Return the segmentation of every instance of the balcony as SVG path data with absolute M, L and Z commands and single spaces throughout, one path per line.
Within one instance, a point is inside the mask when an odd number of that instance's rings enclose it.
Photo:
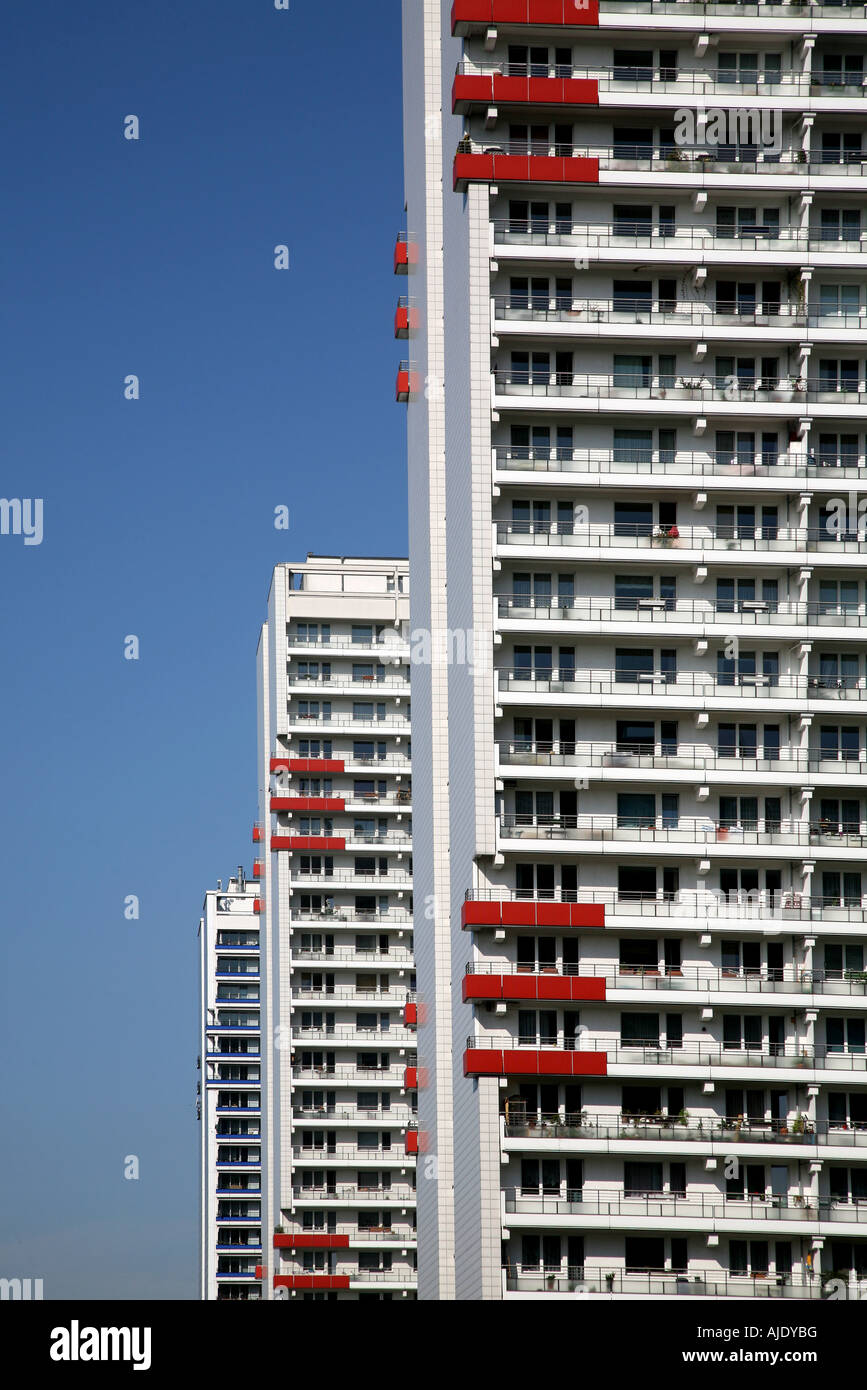
M 764 457 L 755 453 L 739 458 L 731 453 L 678 451 L 615 451 L 608 449 L 539 448 L 515 446 L 496 448 L 497 471 L 537 473 L 581 473 L 611 475 L 614 483 L 619 477 L 629 486 L 633 474 L 667 475 L 686 479 L 716 477 L 737 479 L 757 477 L 780 481 L 782 486 L 790 478 L 818 480 L 834 487 L 844 480 L 867 480 L 867 457 L 810 451 L 801 454 L 787 453 Z
M 452 89 L 453 111 L 466 115 L 479 107 L 534 104 L 539 106 L 576 105 L 598 105 L 600 95 L 615 98 L 605 104 L 615 106 L 641 104 L 642 97 L 648 98 L 646 106 L 666 106 L 659 98 L 668 96 L 675 107 L 686 96 L 713 96 L 715 105 L 742 104 L 746 97 L 794 108 L 794 104 L 810 98 L 841 98 L 862 103 L 865 93 L 863 74 L 847 73 L 840 69 L 815 68 L 808 74 L 797 68 L 782 69 L 773 79 L 756 74 L 754 80 L 718 68 L 654 67 L 652 60 L 644 66 L 578 67 L 568 64 L 494 62 L 488 63 L 459 62 Z
M 680 1119 L 676 1116 L 616 1115 L 582 1112 L 578 1115 L 519 1116 L 510 1107 L 508 1116 L 502 1121 L 504 1139 L 531 1140 L 544 1146 L 548 1140 L 571 1140 L 597 1144 L 614 1142 L 639 1145 L 656 1142 L 661 1149 L 693 1144 L 728 1154 L 733 1143 L 744 1146 L 867 1148 L 867 1127 L 831 1126 L 828 1121 L 811 1121 L 800 1115 L 785 1121 L 767 1121 L 763 1119 L 723 1118 Z
M 508 897 L 488 896 L 481 892 L 470 891 L 462 906 L 461 923 L 463 929 L 483 927 L 501 928 L 505 926 L 555 928 L 602 928 L 605 924 L 605 908 L 601 901 L 543 901 L 532 899 L 519 900 Z
M 796 781 L 806 773 L 826 774 L 835 779 L 844 778 L 848 783 L 854 778 L 867 777 L 867 756 L 859 752 L 852 758 L 813 746 L 809 749 L 744 747 L 739 750 L 725 745 L 715 749 L 706 745 L 678 743 L 676 747 L 662 744 L 631 744 L 608 741 L 592 742 L 506 740 L 497 742 L 499 766 L 504 767 L 540 767 L 553 770 L 583 768 L 609 770 L 613 773 L 647 770 L 730 774 L 774 774 L 778 778 Z
M 451 34 L 464 37 L 493 25 L 512 27 L 538 26 L 546 28 L 597 26 L 599 22 L 599 0 L 454 0 L 451 13 Z
M 643 696 L 642 705 L 661 699 L 691 707 L 694 700 L 716 700 L 720 709 L 743 704 L 750 700 L 789 702 L 795 709 L 805 704 L 812 709 L 827 700 L 867 703 L 867 681 L 862 677 L 786 676 L 738 673 L 717 675 L 711 672 L 628 672 L 608 670 L 575 671 L 571 669 L 533 670 L 497 668 L 499 691 L 523 694 L 528 692 L 595 697 L 602 694 L 620 698 L 615 702 L 631 706 L 636 696 Z M 604 621 L 600 611 L 597 621 Z
M 475 962 L 467 965 L 464 980 L 464 997 L 521 1001 L 529 998 L 566 1000 L 583 998 L 605 1001 L 609 990 L 656 994 L 668 992 L 699 996 L 703 1004 L 714 994 L 725 996 L 718 1003 L 732 1005 L 732 995 L 745 996 L 753 994 L 791 996 L 796 1007 L 808 1007 L 811 1002 L 829 1004 L 837 997 L 849 1002 L 867 998 L 867 971 L 831 972 L 792 965 L 778 970 L 737 970 L 712 967 L 682 967 L 661 971 L 655 967 L 632 966 L 615 962 L 554 965 L 537 975 L 519 965 Z
M 867 401 L 867 391 L 861 381 L 849 389 L 814 378 L 791 381 L 780 380 L 777 384 L 744 378 L 736 381 L 716 381 L 705 375 L 676 375 L 665 381 L 637 373 L 617 375 L 537 371 L 532 373 L 496 369 L 492 374 L 494 391 L 497 396 L 606 402 L 612 410 L 629 401 L 665 401 L 672 406 L 690 403 L 762 406 L 770 407 L 772 414 L 789 418 L 807 403 L 834 406 L 833 415 L 846 418 Z
M 344 761 L 340 759 L 294 758 L 287 756 L 274 756 L 270 758 L 269 767 L 271 772 L 282 770 L 301 773 L 332 773 L 344 771 Z
M 286 797 L 270 796 L 270 811 L 275 812 L 320 812 L 325 813 L 344 812 L 346 803 L 343 797 Z
M 612 925 L 628 927 L 630 919 L 646 917 L 693 919 L 700 922 L 714 918 L 763 922 L 773 921 L 859 924 L 867 920 L 867 899 L 813 896 L 789 889 L 777 892 L 747 891 L 726 894 L 706 889 L 651 894 L 619 892 L 616 888 L 581 890 L 579 903 L 575 897 L 555 899 L 553 892 L 549 902 L 533 901 L 505 889 L 470 890 L 462 909 L 462 926 L 469 927 L 507 925 L 502 911 L 518 906 L 541 907 L 562 907 L 565 903 L 598 913 L 598 925 L 603 925 L 603 917 Z M 566 925 L 562 922 L 538 921 L 532 917 L 507 924 L 520 927 Z
M 344 1249 L 349 1247 L 349 1234 L 317 1232 L 274 1233 L 273 1244 L 275 1249 L 303 1250 L 314 1249 Z
M 503 332 L 512 324 L 563 325 L 580 329 L 601 324 L 620 325 L 625 331 L 638 324 L 660 329 L 682 328 L 684 339 L 692 339 L 694 329 L 736 329 L 738 337 L 746 328 L 767 329 L 761 341 L 780 341 L 794 337 L 807 326 L 836 330 L 835 337 L 848 330 L 854 339 L 864 332 L 865 319 L 862 315 L 825 313 L 782 302 L 771 310 L 756 306 L 740 309 L 733 303 L 711 299 L 695 302 L 654 301 L 650 298 L 630 298 L 581 300 L 570 296 L 561 298 L 521 295 L 494 296 L 493 311 L 496 330 Z M 729 331 L 716 335 L 727 339 L 732 336 Z
M 304 1290 L 350 1290 L 350 1275 L 342 1275 L 314 1273 L 288 1275 L 274 1275 L 274 1287 L 284 1287 L 288 1289 L 299 1291 Z
M 273 834 L 270 846 L 273 851 L 286 850 L 291 852 L 306 851 L 316 851 L 327 853 L 346 850 L 346 840 L 342 837 L 315 835 L 309 835 Z
M 406 1089 L 410 1087 L 407 1077 L 407 1068 L 397 1066 L 389 1067 L 367 1067 L 349 1064 L 315 1063 L 306 1064 L 299 1059 L 292 1067 L 292 1075 L 295 1080 L 307 1082 L 326 1080 L 341 1085 L 384 1085 Z
M 462 62 L 458 67 L 452 90 L 452 111 L 466 114 L 479 107 L 536 104 L 557 106 L 566 104 L 598 106 L 600 83 L 591 74 L 573 75 L 571 70 L 541 75 L 528 72 L 526 65 L 505 65 L 507 70 L 503 71 L 501 67 L 480 69 L 472 64 Z
M 528 1000 L 551 1001 L 604 1001 L 606 997 L 606 980 L 604 976 L 591 977 L 579 974 L 562 973 L 552 970 L 539 974 L 492 965 L 468 964 L 462 983 L 462 997 L 464 1001 L 524 1001 Z
M 605 623 L 626 630 L 640 625 L 665 623 L 674 626 L 679 624 L 693 636 L 703 635 L 697 628 L 721 627 L 726 635 L 741 627 L 756 629 L 853 628 L 849 641 L 865 626 L 859 606 L 843 606 L 758 599 L 748 600 L 705 600 L 653 597 L 642 599 L 575 596 L 573 592 L 554 593 L 546 591 L 533 594 L 521 592 L 495 594 L 499 618 L 524 624 L 530 622 L 587 623 L 592 630 Z M 804 676 L 811 690 L 829 689 L 857 691 L 860 687 L 858 677 L 840 677 L 840 683 L 832 684 L 833 678 Z M 650 672 L 633 673 L 633 683 L 650 684 L 657 678 Z M 693 673 L 712 683 L 714 678 L 711 673 Z M 756 686 L 763 685 L 765 678 L 754 674 Z M 783 677 L 767 676 L 767 683 L 774 684 Z M 681 673 L 671 672 L 673 685 Z M 578 671 L 574 678 L 580 680 L 586 673 Z M 628 682 L 630 676 L 623 671 L 620 676 Z M 737 684 L 734 674 L 730 683 Z
M 825 526 L 790 527 L 785 525 L 749 526 L 687 526 L 655 527 L 645 524 L 550 522 L 509 520 L 494 522 L 497 547 L 502 547 L 508 555 L 512 549 L 532 552 L 541 549 L 604 551 L 663 551 L 667 553 L 688 552 L 682 557 L 686 563 L 695 563 L 708 551 L 718 552 L 714 557 L 766 554 L 778 556 L 781 563 L 798 563 L 798 557 L 807 552 L 823 555 L 835 563 L 843 555 L 862 556 L 867 552 L 867 535 L 863 528 L 836 531 Z M 818 615 L 845 618 L 849 612 L 862 623 L 867 615 L 867 606 L 854 604 L 849 608 L 830 603 L 826 605 L 801 605 L 810 617 L 811 607 Z M 759 600 L 747 600 L 739 606 L 746 611 L 763 603 Z M 774 612 L 773 604 L 767 603 L 764 608 Z
M 415 334 L 419 326 L 420 318 L 418 309 L 406 296 L 400 296 L 395 313 L 394 328 L 394 336 L 398 339 L 406 339 Z
M 453 186 L 456 191 L 466 192 L 468 184 L 475 182 L 498 183 L 537 183 L 551 185 L 574 184 L 596 184 L 599 180 L 599 158 L 581 155 L 549 153 L 530 154 L 526 150 L 510 153 L 505 146 L 480 146 L 467 139 L 458 146 L 453 165 Z
M 509 1265 L 504 1268 L 503 1277 L 506 1291 L 525 1295 L 530 1293 L 575 1294 L 582 1297 L 595 1294 L 622 1295 L 633 1298 L 689 1297 L 732 1298 L 820 1299 L 826 1296 L 821 1282 L 786 1274 L 749 1275 L 745 1274 L 692 1275 L 665 1270 L 641 1272 L 608 1272 L 577 1267 L 564 1270 L 561 1266 L 544 1270 Z M 678 0 L 678 8 L 697 10 L 704 7 L 698 4 L 689 5 Z M 609 5 L 613 0 L 601 0 Z
M 464 1076 L 531 1076 L 552 1077 L 607 1076 L 607 1058 L 602 1051 L 580 1051 L 554 1047 L 544 1048 L 517 1045 L 517 1039 L 508 1038 L 505 1047 L 502 1038 L 479 1037 L 468 1038 L 464 1055 Z
M 778 25 L 781 19 L 790 22 L 793 32 L 800 34 L 803 29 L 803 19 L 820 17 L 830 22 L 835 29 L 845 32 L 851 19 L 861 19 L 867 16 L 867 6 L 856 0 L 808 0 L 601 0 L 599 24 L 605 25 L 605 19 L 636 15 L 694 15 L 702 20 L 719 16 L 731 16 L 762 20 L 771 19 Z
M 315 1187 L 293 1186 L 293 1199 L 300 1204 L 316 1202 L 353 1202 L 368 1201 L 372 1202 L 408 1205 L 415 1205 L 415 1190 L 410 1184 L 397 1184 L 362 1186 L 350 1183 L 333 1183 Z
M 417 267 L 419 254 L 417 242 L 410 239 L 406 233 L 400 232 L 397 237 L 394 252 L 394 274 L 399 275 L 406 275 Z
M 669 1218 L 676 1230 L 717 1229 L 717 1223 L 724 1223 L 724 1228 L 748 1226 L 754 1222 L 769 1222 L 777 1226 L 808 1223 L 820 1233 L 823 1227 L 832 1229 L 836 1223 L 861 1224 L 867 1222 L 867 1203 L 843 1202 L 821 1199 L 754 1196 L 733 1199 L 720 1195 L 677 1196 L 668 1194 L 626 1195 L 579 1191 L 566 1196 L 525 1194 L 518 1188 L 504 1190 L 505 1213 L 525 1216 L 589 1218 L 596 1229 L 602 1224 L 597 1218 L 608 1218 L 619 1226 L 641 1225 L 654 1218 Z
M 420 389 L 421 381 L 420 374 L 411 368 L 409 362 L 400 362 L 396 380 L 395 397 L 398 402 L 408 402 L 417 398 Z
M 659 845 L 699 845 L 703 853 L 732 848 L 737 855 L 749 846 L 784 851 L 793 847 L 819 849 L 859 850 L 867 846 L 867 830 L 785 817 L 778 822 L 761 819 L 754 823 L 726 825 L 716 822 L 710 817 L 679 816 L 668 819 L 663 815 L 650 818 L 594 814 L 571 816 L 507 815 L 498 816 L 499 833 L 503 840 L 559 841 L 604 843 L 637 841 Z
M 665 263 L 693 265 L 706 256 L 710 263 L 727 264 L 740 262 L 746 254 L 757 257 L 757 263 L 775 264 L 781 262 L 795 266 L 806 253 L 834 258 L 864 255 L 867 250 L 867 237 L 856 231 L 851 235 L 832 234 L 821 226 L 779 226 L 775 224 L 748 224 L 744 227 L 654 225 L 652 220 L 624 222 L 582 222 L 566 216 L 552 220 L 542 216 L 493 220 L 495 246 L 501 248 L 543 247 L 560 248 L 573 254 L 577 250 L 612 251 L 611 259 L 622 259 L 627 251 L 640 250 Z
M 809 1046 L 797 1043 L 776 1044 L 766 1047 L 733 1047 L 712 1043 L 668 1047 L 647 1042 L 581 1039 L 581 1053 L 562 1048 L 561 1042 L 544 1039 L 524 1042 L 507 1033 L 467 1038 L 467 1048 L 482 1053 L 491 1049 L 497 1056 L 510 1045 L 517 1053 L 507 1052 L 507 1056 L 526 1055 L 532 1058 L 550 1055 L 556 1058 L 554 1074 L 570 1074 L 557 1071 L 561 1059 L 578 1056 L 597 1060 L 598 1067 L 582 1074 L 642 1075 L 647 1067 L 664 1077 L 690 1076 L 710 1070 L 739 1069 L 742 1074 L 784 1071 L 792 1072 L 792 1082 L 812 1083 L 820 1072 L 846 1074 L 846 1084 L 867 1081 L 867 1054 L 832 1050 L 823 1045 Z M 840 1082 L 841 1074 L 830 1078 Z

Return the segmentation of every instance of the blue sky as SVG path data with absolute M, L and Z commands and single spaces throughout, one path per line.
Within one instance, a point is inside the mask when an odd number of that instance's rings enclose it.
M 272 565 L 313 552 L 398 554 L 406 551 L 404 408 L 394 403 L 394 376 L 403 345 L 393 339 L 392 249 L 403 211 L 399 4 L 293 1 L 285 13 L 266 0 L 162 0 L 81 6 L 54 0 L 10 0 L 0 24 L 0 97 L 6 129 L 0 392 L 1 495 L 45 499 L 43 544 L 0 535 L 0 632 L 3 644 L 0 852 L 2 856 L 4 1152 L 0 1188 L 0 1276 L 43 1277 L 46 1298 L 197 1296 L 196 931 L 203 891 L 253 856 L 249 833 L 256 813 L 255 649 Z M 135 892 L 142 902 L 139 922 L 124 920 L 124 897 Z M 140 1181 L 123 1180 L 124 1155 L 139 1155 Z M 275 244 L 290 246 L 290 270 L 273 269 Z M 140 661 L 123 660 L 125 635 L 140 637 Z M 123 400 L 127 374 L 140 376 L 141 400 Z M 290 531 L 273 530 L 274 507 L 289 506 Z M 140 117 L 140 140 L 122 138 L 126 115 Z

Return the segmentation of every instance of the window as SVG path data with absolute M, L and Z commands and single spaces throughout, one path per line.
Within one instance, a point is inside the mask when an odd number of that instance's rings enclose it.
M 621 1016 L 620 1031 L 620 1041 L 623 1046 L 659 1047 L 659 1015 L 651 1013 L 636 1013 L 622 1012 Z

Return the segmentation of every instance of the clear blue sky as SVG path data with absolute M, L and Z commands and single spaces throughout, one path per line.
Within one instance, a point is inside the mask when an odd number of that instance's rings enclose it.
M 313 552 L 406 553 L 404 408 L 394 403 L 394 376 L 403 345 L 393 339 L 392 243 L 403 218 L 399 3 L 293 0 L 287 13 L 268 0 L 122 0 L 82 6 L 66 0 L 7 0 L 0 23 L 0 101 L 6 134 L 2 247 L 1 496 L 44 499 L 44 543 L 0 535 L 0 621 L 5 673 L 0 693 L 2 719 L 3 1143 L 0 1189 L 0 1276 L 45 1278 L 45 1297 L 196 1297 L 197 1163 L 196 1078 L 197 924 L 203 891 L 253 855 L 249 834 L 256 812 L 255 648 L 272 565 Z M 141 660 L 123 660 L 124 635 L 140 636 Z M 123 1180 L 124 1155 L 140 1156 L 140 1181 Z M 141 377 L 141 400 L 123 400 L 126 374 Z M 291 270 L 273 269 L 275 244 L 290 246 Z M 124 920 L 125 895 L 141 897 L 141 921 Z M 274 531 L 273 508 L 289 505 L 291 530 Z M 125 115 L 140 117 L 140 141 L 123 139 Z

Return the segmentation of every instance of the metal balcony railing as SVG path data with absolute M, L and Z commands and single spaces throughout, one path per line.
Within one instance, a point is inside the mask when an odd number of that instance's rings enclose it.
M 324 869 L 312 869 L 308 871 L 299 866 L 293 868 L 293 877 L 296 881 L 303 881 L 306 887 L 314 883 L 351 882 L 375 883 L 381 886 L 381 891 L 385 892 L 392 886 L 404 886 L 412 883 L 412 874 L 390 867 L 387 873 L 349 869 L 335 869 L 330 872 Z
M 709 888 L 671 892 L 630 892 L 609 888 L 588 888 L 554 891 L 547 895 L 516 891 L 509 888 L 470 888 L 465 895 L 466 902 L 569 902 L 600 903 L 613 916 L 682 917 L 728 917 L 732 919 L 780 920 L 784 922 L 820 922 L 826 917 L 831 922 L 865 922 L 867 915 L 867 894 L 854 897 L 805 894 L 791 888 L 777 891 L 759 890 L 744 890 L 733 892 L 715 892 Z
M 713 749 L 703 745 L 679 744 L 673 747 L 659 743 L 635 744 L 585 741 L 581 742 L 526 740 L 519 739 L 497 741 L 500 763 L 528 766 L 622 768 L 655 768 L 663 770 L 714 770 L 763 773 L 771 772 L 796 776 L 808 771 L 839 773 L 845 779 L 867 775 L 867 753 L 825 750 L 813 746 L 807 749 L 770 747 L 765 749 L 748 745 L 737 748 L 723 746 Z
M 867 322 L 867 315 L 860 313 L 840 313 L 781 303 L 770 307 L 752 304 L 741 307 L 727 300 L 687 303 L 648 298 L 581 301 L 565 296 L 559 300 L 545 296 L 494 296 L 494 318 L 501 321 L 530 322 L 551 322 L 568 324 L 599 323 L 736 327 L 739 331 L 751 327 L 763 327 L 791 331 L 808 326 L 863 331 Z
M 712 380 L 705 376 L 674 375 L 669 379 L 655 379 L 638 371 L 609 375 L 540 370 L 495 370 L 492 375 L 495 394 L 604 400 L 628 399 L 717 402 L 742 402 L 754 404 L 789 403 L 796 407 L 803 402 L 840 405 L 863 404 L 867 399 L 867 390 L 861 380 L 851 385 L 827 382 L 819 378 L 800 379 L 789 383 L 749 378 Z
M 730 475 L 734 477 L 810 478 L 817 477 L 833 481 L 864 478 L 867 482 L 867 457 L 856 454 L 840 454 L 829 451 L 810 451 L 802 456 L 787 454 L 737 456 L 729 452 L 701 453 L 687 451 L 586 449 L 569 447 L 551 448 L 513 445 L 498 447 L 495 452 L 497 469 L 538 472 L 661 473 L 684 475 Z
M 584 1112 L 572 1115 L 521 1116 L 512 1112 L 514 1107 L 510 1105 L 509 1116 L 502 1121 L 506 1138 L 542 1140 L 553 1139 L 572 1139 L 594 1141 L 657 1141 L 661 1145 L 687 1143 L 703 1144 L 804 1145 L 811 1147 L 867 1147 L 867 1125 L 859 1126 L 832 1125 L 827 1121 L 810 1121 L 801 1115 L 789 1120 L 767 1121 L 761 1118 L 747 1119 L 742 1116 L 722 1118 L 697 1119 L 648 1115 L 627 1115 L 615 1116 Z
M 664 246 L 674 257 L 687 250 L 718 250 L 730 252 L 733 260 L 750 251 L 823 252 L 839 255 L 862 254 L 867 250 L 867 233 L 838 231 L 823 226 L 790 227 L 756 223 L 738 227 L 681 226 L 668 222 L 654 226 L 652 221 L 582 222 L 564 217 L 552 219 L 539 216 L 493 219 L 494 243 L 518 245 L 580 245 L 596 248 L 638 246 L 646 248 Z
M 803 17 L 826 17 L 839 22 L 840 28 L 844 29 L 849 19 L 867 17 L 867 6 L 860 0 L 600 0 L 600 15 L 653 14 L 706 16 L 711 18 L 725 16 L 753 18 L 777 18 L 799 20 Z
M 867 162 L 860 152 L 807 151 L 793 145 L 776 152 L 750 144 L 735 145 L 654 147 L 653 142 L 617 142 L 592 146 L 543 140 L 505 139 L 501 141 L 480 142 L 464 138 L 458 148 L 458 154 L 553 158 L 584 158 L 597 160 L 601 170 L 632 170 L 644 172 L 724 173 L 755 174 L 770 178 L 815 176 L 821 173 L 861 177 L 867 172 Z
M 867 1222 L 867 1200 L 847 1202 L 824 1198 L 815 1201 L 805 1197 L 769 1197 L 762 1195 L 738 1197 L 636 1193 L 620 1195 L 589 1192 L 585 1189 L 566 1195 L 532 1194 L 519 1188 L 508 1188 L 503 1191 L 506 1213 L 547 1216 L 607 1216 L 633 1218 L 637 1221 L 650 1217 L 670 1217 L 674 1223 L 706 1220 L 745 1223 L 756 1221 L 827 1223 L 841 1222 L 858 1223 Z
M 504 1275 L 507 1291 L 591 1294 L 597 1293 L 659 1298 L 663 1296 L 765 1298 L 792 1299 L 821 1299 L 827 1295 L 820 1279 L 813 1281 L 788 1274 L 733 1274 L 729 1273 L 692 1275 L 672 1271 L 606 1272 L 576 1267 L 565 1270 L 559 1266 L 541 1270 L 515 1266 L 505 1266 Z M 677 8 L 697 9 L 701 6 L 677 3 Z M 671 8 L 675 8 L 675 0 L 671 0 Z
M 766 625 L 800 628 L 815 625 L 864 627 L 864 607 L 767 599 L 686 599 L 663 597 L 643 598 L 575 595 L 572 591 L 550 592 L 546 590 L 534 592 L 495 593 L 499 617 L 507 619 L 525 618 L 560 621 L 573 620 L 597 623 L 633 624 L 637 622 L 703 624 L 724 623 L 728 627 Z M 823 676 L 817 675 L 804 678 L 809 683 L 827 681 L 826 689 L 859 689 L 859 678 L 855 676 Z M 782 678 L 753 674 L 756 684 L 773 683 Z M 640 685 L 643 676 L 654 678 L 650 672 L 634 672 L 631 678 Z M 704 680 L 712 681 L 713 677 L 704 672 Z M 721 675 L 715 683 L 726 684 Z M 573 678 L 581 679 L 583 673 L 577 672 Z M 678 673 L 671 671 L 672 683 Z M 624 670 L 623 679 L 631 679 Z M 731 684 L 737 684 L 733 672 Z
M 610 1062 L 629 1068 L 670 1066 L 677 1068 L 737 1067 L 750 1069 L 833 1070 L 855 1073 L 867 1072 L 867 1056 L 863 1053 L 837 1051 L 824 1045 L 805 1046 L 791 1043 L 757 1047 L 739 1047 L 716 1044 L 665 1046 L 649 1041 L 586 1040 L 569 1035 L 557 1038 L 544 1036 L 518 1037 L 509 1033 L 489 1033 L 466 1038 L 466 1048 L 473 1050 L 546 1050 L 604 1053 Z
M 300 1202 L 327 1200 L 372 1200 L 408 1203 L 415 1203 L 415 1188 L 405 1184 L 361 1186 L 354 1184 L 338 1183 L 333 1185 L 293 1186 L 293 1197 Z
M 504 889 L 470 889 L 465 895 L 468 902 L 513 902 L 536 903 L 565 902 L 601 905 L 613 916 L 675 918 L 680 917 L 770 920 L 841 921 L 863 922 L 867 917 L 867 896 L 812 896 L 793 889 L 716 892 L 710 889 L 647 893 L 622 891 L 610 888 L 553 891 L 548 895 Z
M 649 818 L 636 815 L 538 815 L 504 814 L 496 819 L 503 839 L 574 840 L 601 842 L 638 840 L 654 843 L 697 843 L 704 847 L 720 843 L 740 845 L 761 845 L 770 848 L 786 848 L 794 846 L 831 847 L 859 850 L 867 845 L 867 828 L 824 822 L 810 822 L 784 817 L 779 821 L 762 818 L 753 823 L 745 822 L 729 825 L 716 822 L 709 818 L 657 815 Z
M 661 971 L 657 968 L 614 963 L 564 963 L 562 967 L 528 966 L 490 962 L 477 962 L 466 965 L 466 975 L 524 977 L 528 974 L 544 974 L 550 979 L 559 976 L 605 979 L 612 989 L 722 993 L 803 994 L 829 993 L 863 997 L 867 991 L 867 970 L 830 971 L 793 966 L 777 969 L 736 970 L 710 967 L 682 967 Z
M 736 73 L 723 68 L 695 69 L 647 64 L 586 67 L 563 64 L 508 62 L 474 64 L 463 60 L 456 65 L 456 76 L 588 80 L 596 82 L 600 93 L 617 92 L 636 97 L 635 85 L 652 85 L 654 94 L 669 93 L 678 98 L 685 94 L 782 97 L 815 95 L 817 89 L 829 88 L 846 96 L 862 97 L 864 93 L 864 73 L 832 67 L 827 69 L 816 67 L 808 74 L 796 68 L 782 69 L 775 73 Z
M 600 549 L 619 548 L 704 550 L 709 549 L 740 552 L 782 552 L 826 549 L 838 553 L 859 553 L 867 551 L 867 533 L 863 528 L 837 529 L 835 525 L 792 527 L 778 524 L 697 526 L 679 525 L 664 527 L 641 523 L 587 523 L 551 521 L 507 520 L 494 522 L 497 542 L 501 545 Z M 867 613 L 867 606 L 854 604 L 850 609 L 862 617 Z M 840 605 L 829 603 L 818 607 L 836 612 Z

